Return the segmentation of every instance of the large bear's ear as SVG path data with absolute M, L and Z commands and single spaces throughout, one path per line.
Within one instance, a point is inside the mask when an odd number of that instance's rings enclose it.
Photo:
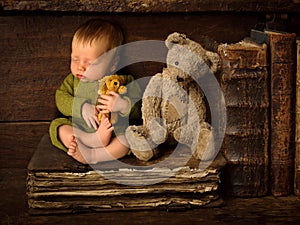
M 207 51 L 206 54 L 206 55 L 208 58 L 209 62 L 207 63 L 212 72 L 215 73 L 220 70 L 221 62 L 220 55 L 219 57 L 218 53 L 214 53 L 214 52 Z
M 169 50 L 173 45 L 174 44 L 176 44 L 183 45 L 187 43 L 187 39 L 185 34 L 182 34 L 175 32 L 171 34 L 167 37 L 167 38 L 165 42 L 166 45 Z

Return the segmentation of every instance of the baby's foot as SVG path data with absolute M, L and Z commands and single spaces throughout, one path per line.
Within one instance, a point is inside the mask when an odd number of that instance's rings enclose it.
M 76 160 L 84 164 L 87 164 L 87 162 L 81 153 L 81 152 L 78 148 L 78 147 L 75 137 L 73 137 L 73 139 L 70 144 L 69 147 L 67 154 L 74 158 Z
M 100 140 L 103 146 L 104 147 L 108 145 L 110 141 L 112 134 L 112 133 L 114 129 L 112 125 L 107 117 L 103 115 L 101 119 L 101 122 L 99 127 L 97 131 L 98 137 Z

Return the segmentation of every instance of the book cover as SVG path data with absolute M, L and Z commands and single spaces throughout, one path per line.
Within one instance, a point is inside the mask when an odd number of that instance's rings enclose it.
M 269 90 L 267 64 L 267 45 L 257 43 L 248 38 L 240 42 L 232 44 L 223 44 L 218 46 L 218 51 L 222 59 L 222 72 L 220 82 L 221 88 L 224 94 L 227 113 L 227 125 L 222 150 L 227 161 L 227 165 L 224 170 L 225 190 L 228 195 L 244 197 L 249 196 L 261 196 L 267 194 L 268 188 L 268 150 L 269 124 L 268 120 L 269 106 Z
M 296 96 L 295 115 L 295 163 L 294 192 L 296 195 L 300 195 L 300 39 L 296 39 L 297 47 L 297 52 L 296 56 L 297 60 L 296 73 Z
M 295 155 L 294 140 L 295 136 L 294 127 L 294 105 L 293 103 L 295 99 L 295 73 L 294 69 L 295 63 L 295 41 L 296 35 L 291 33 L 272 31 L 264 31 L 269 36 L 270 56 L 270 137 L 270 185 L 271 193 L 275 196 L 282 196 L 291 194 L 293 190 L 294 168 L 294 159 Z

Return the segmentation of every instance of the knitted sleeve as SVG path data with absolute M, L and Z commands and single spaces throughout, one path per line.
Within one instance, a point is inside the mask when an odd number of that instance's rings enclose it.
M 80 98 L 76 97 L 76 102 L 75 100 L 75 96 L 76 84 L 75 80 L 76 78 L 71 74 L 69 74 L 64 80 L 60 87 L 56 90 L 55 100 L 58 110 L 64 115 L 68 117 L 74 116 L 72 117 L 80 118 L 81 116 L 81 107 L 86 100 L 85 98 Z M 74 103 L 76 103 L 76 106 L 74 106 Z

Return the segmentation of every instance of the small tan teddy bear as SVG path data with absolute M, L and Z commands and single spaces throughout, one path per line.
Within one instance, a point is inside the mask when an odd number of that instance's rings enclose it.
M 112 75 L 103 77 L 100 81 L 99 79 L 99 86 L 98 95 L 107 95 L 111 91 L 115 92 L 119 94 L 125 94 L 127 91 L 127 89 L 125 85 L 125 78 L 121 75 L 114 74 Z M 111 123 L 114 124 L 117 122 L 118 118 L 118 114 L 116 113 L 110 113 L 110 115 L 107 115 L 110 120 Z M 102 114 L 100 112 L 98 115 L 98 120 L 101 121 Z
M 200 86 L 196 81 L 203 77 L 219 71 L 220 67 L 220 59 L 218 54 L 204 49 L 200 44 L 187 38 L 184 34 L 175 33 L 169 35 L 165 42 L 168 49 L 167 60 L 167 67 L 160 73 L 155 74 L 150 80 L 143 95 L 142 104 L 142 113 L 143 125 L 137 126 L 129 126 L 125 134 L 133 154 L 139 159 L 143 161 L 148 161 L 159 153 L 158 146 L 163 143 L 179 143 L 187 145 L 198 159 L 209 160 L 214 156 L 214 141 L 212 127 L 206 120 L 206 105 L 204 99 L 204 94 Z

